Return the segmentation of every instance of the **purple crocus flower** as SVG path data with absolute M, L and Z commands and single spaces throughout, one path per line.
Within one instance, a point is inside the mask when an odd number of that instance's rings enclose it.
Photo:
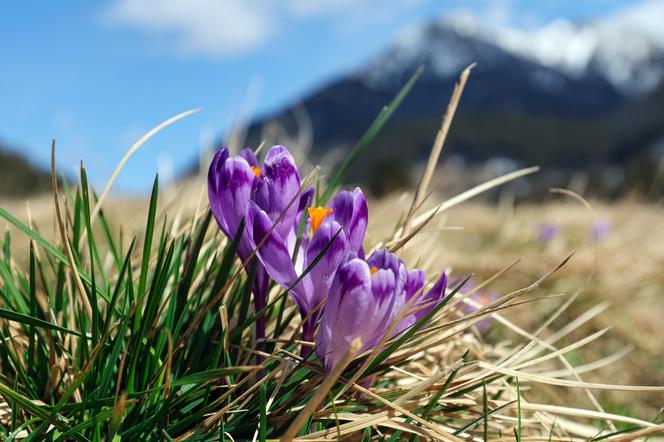
M 464 314 L 471 314 L 484 307 L 491 304 L 499 298 L 499 295 L 495 292 L 489 290 L 481 289 L 469 296 L 470 299 L 481 305 L 481 307 L 476 307 L 463 302 L 460 308 Z M 474 324 L 477 329 L 481 332 L 486 332 L 494 322 L 494 320 L 490 315 L 485 317 Z M 474 289 L 474 284 L 471 279 L 459 290 L 463 294 L 468 293 Z
M 394 255 L 386 250 L 380 250 L 373 253 L 367 260 L 352 258 L 340 265 L 331 286 L 326 307 L 322 316 L 316 343 L 316 353 L 323 362 L 328 373 L 343 356 L 355 338 L 360 337 L 363 343 L 361 353 L 374 348 L 385 335 L 404 307 L 415 296 L 419 297 L 412 301 L 409 314 L 399 322 L 391 336 L 399 335 L 429 313 L 444 297 L 447 279 L 444 273 L 427 293 L 422 292 L 425 282 L 424 273 L 420 270 L 407 271 L 405 264 Z
M 558 236 L 560 232 L 560 228 L 557 224 L 546 222 L 547 223 L 542 223 L 537 226 L 536 231 L 536 238 L 541 242 L 549 242 L 553 240 Z
M 300 189 L 300 175 L 292 156 L 284 146 L 274 146 L 268 151 L 262 169 L 251 149 L 243 149 L 238 156 L 231 157 L 227 148 L 221 149 L 215 156 L 210 166 L 208 177 L 208 191 L 211 210 L 220 228 L 229 239 L 234 239 L 237 233 L 241 235 L 237 250 L 240 259 L 244 262 L 253 254 L 253 245 L 247 227 L 239 232 L 242 220 L 250 204 L 258 206 L 272 223 L 276 223 L 275 230 L 278 234 L 294 244 L 296 235 L 297 221 L 308 204 L 314 189 L 309 189 L 298 196 Z M 253 291 L 256 311 L 262 309 L 266 304 L 269 278 L 264 266 L 257 259 Z M 257 320 L 257 339 L 264 337 L 265 319 L 262 317 Z
M 303 319 L 303 339 L 312 340 L 315 327 L 322 310 L 322 303 L 327 298 L 328 292 L 337 268 L 351 252 L 363 257 L 362 243 L 366 232 L 368 216 L 368 209 L 365 197 L 360 189 L 356 187 L 354 191 L 341 191 L 333 198 L 328 208 L 308 208 L 307 230 L 296 247 L 295 239 L 290 231 L 284 233 L 274 225 L 274 221 L 258 203 L 252 203 L 248 205 L 246 217 L 250 241 L 270 277 L 284 288 L 290 288 L 290 293 Z M 304 270 L 310 267 L 319 256 L 321 257 L 303 277 Z
M 590 234 L 592 238 L 600 241 L 607 238 L 611 231 L 611 223 L 606 219 L 602 218 L 595 221 L 591 227 Z

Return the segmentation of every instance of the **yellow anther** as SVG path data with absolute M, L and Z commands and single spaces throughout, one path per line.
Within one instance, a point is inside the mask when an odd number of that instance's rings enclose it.
M 371 266 L 370 269 L 370 274 L 373 276 L 378 270 L 378 268 L 374 266 Z
M 311 222 L 312 236 L 316 232 L 326 217 L 334 212 L 332 208 L 314 207 L 316 208 L 307 208 L 308 213 Z
M 256 176 L 259 177 L 261 176 L 262 171 L 260 167 L 255 166 L 251 166 L 251 169 Z

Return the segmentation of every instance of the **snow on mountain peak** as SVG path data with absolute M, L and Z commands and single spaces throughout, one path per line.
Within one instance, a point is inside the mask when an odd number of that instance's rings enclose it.
M 664 19 L 664 3 L 660 0 L 646 0 L 590 23 L 581 25 L 562 19 L 556 20 L 538 29 L 528 31 L 511 28 L 494 29 L 489 32 L 494 41 L 506 49 L 550 67 L 557 68 L 570 75 L 578 76 L 592 72 L 603 76 L 618 89 L 626 93 L 647 91 L 656 86 L 664 77 L 664 27 L 660 26 Z
M 631 94 L 650 90 L 664 80 L 664 0 L 645 0 L 592 22 L 580 24 L 564 19 L 558 19 L 537 28 L 526 29 L 486 22 L 469 12 L 461 12 L 446 16 L 436 22 L 408 29 L 400 34 L 395 45 L 375 59 L 361 74 L 368 84 L 377 86 L 417 64 L 426 63 L 433 73 L 441 77 L 456 75 L 465 66 L 475 61 L 480 63 L 498 60 L 495 53 L 500 50 L 573 77 L 596 75 L 604 78 L 625 94 Z
M 559 19 L 535 31 L 529 31 L 512 28 L 493 29 L 487 32 L 489 38 L 508 51 L 532 60 L 549 67 L 556 67 L 569 74 L 578 75 L 584 72 L 591 60 L 599 44 L 598 37 L 591 29 L 579 28 L 567 20 Z

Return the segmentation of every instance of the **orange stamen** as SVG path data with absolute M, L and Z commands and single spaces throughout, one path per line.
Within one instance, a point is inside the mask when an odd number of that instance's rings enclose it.
M 317 207 L 313 208 L 309 208 L 307 209 L 311 222 L 312 236 L 316 232 L 322 223 L 325 218 L 332 213 L 333 213 L 333 209 L 331 208 L 326 209 L 322 207 Z
M 374 266 L 371 266 L 370 269 L 370 274 L 373 276 L 378 270 L 378 268 Z
M 259 177 L 261 176 L 262 171 L 260 167 L 255 166 L 251 166 L 251 169 L 256 176 Z

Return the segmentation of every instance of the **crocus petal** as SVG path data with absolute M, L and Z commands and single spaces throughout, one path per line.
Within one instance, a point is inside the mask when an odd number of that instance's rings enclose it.
M 338 223 L 333 221 L 324 223 L 315 233 L 308 245 L 304 265 L 305 269 L 309 267 L 318 257 L 319 259 L 304 278 L 310 280 L 310 293 L 307 294 L 307 300 L 309 309 L 313 309 L 326 298 L 335 273 L 338 267 L 345 258 L 348 252 L 348 243 L 341 227 Z
M 394 295 L 394 293 L 396 282 L 395 274 L 391 270 L 385 269 L 379 269 L 372 275 L 371 286 L 372 292 L 375 298 L 381 302 L 387 300 Z
M 293 229 L 299 206 L 299 201 L 294 201 L 300 190 L 300 178 L 298 170 L 293 158 L 287 149 L 282 146 L 275 146 L 267 152 L 264 164 L 264 176 L 262 182 L 258 185 L 255 199 L 257 203 L 268 215 L 272 221 L 277 223 L 276 229 L 283 238 L 287 238 L 289 230 Z
M 228 148 L 223 148 L 217 152 L 213 158 L 208 171 L 208 194 L 210 207 L 214 217 L 223 231 L 227 233 L 228 227 L 224 220 L 218 194 L 218 185 L 219 177 L 221 173 L 221 169 L 229 156 L 229 152 Z
M 293 228 L 289 230 L 287 237 L 285 238 L 289 252 L 293 255 L 295 247 L 297 243 L 297 238 L 300 227 L 300 223 L 304 222 L 306 227 L 306 220 L 304 217 L 304 213 L 307 207 L 309 206 L 314 194 L 314 188 L 309 188 L 301 193 L 298 208 L 297 214 L 294 220 Z M 298 253 L 297 258 L 296 269 L 301 269 L 297 272 L 300 273 L 304 262 L 304 253 Z M 302 250 L 306 250 L 306 246 L 309 237 L 307 235 L 303 235 L 300 239 L 300 245 Z
M 416 300 L 412 300 L 413 296 L 422 297 L 421 290 L 425 283 L 425 276 L 424 272 L 418 269 L 413 269 L 408 274 L 403 296 L 398 296 L 399 311 L 404 308 L 404 306 L 410 302 L 409 307 L 409 311 L 413 311 L 418 308 Z M 411 327 L 416 321 L 416 316 L 413 314 L 409 314 L 401 320 L 397 326 L 394 335 L 398 335 L 403 331 Z M 405 310 L 401 315 L 408 313 Z
M 256 178 L 249 165 L 243 158 L 237 157 L 230 157 L 221 166 L 216 177 L 216 199 L 218 206 L 217 210 L 221 220 L 220 224 L 228 237 L 233 237 L 237 231 L 248 204 L 251 198 L 251 194 L 253 183 Z
M 239 152 L 239 156 L 245 159 L 250 166 L 253 167 L 259 167 L 259 164 L 255 154 L 253 150 L 249 148 L 244 148 Z
M 302 218 L 306 208 L 310 206 L 312 201 L 313 201 L 313 197 L 315 193 L 315 189 L 312 187 L 303 191 L 300 195 L 300 200 L 297 213 L 298 213 L 296 223 L 300 224 L 299 223 Z
M 378 269 L 389 269 L 394 273 L 396 280 L 395 293 L 398 299 L 395 300 L 396 305 L 395 308 L 400 308 L 406 302 L 405 295 L 405 288 L 408 276 L 406 265 L 397 257 L 386 249 L 380 249 L 373 252 L 371 256 L 366 260 L 369 265 Z
M 417 321 L 431 312 L 444 298 L 447 285 L 447 277 L 445 273 L 442 273 L 438 280 L 428 292 L 418 300 L 418 306 L 423 307 L 413 315 Z
M 350 346 L 351 342 L 357 337 L 361 338 L 364 344 L 367 340 L 367 334 L 371 332 L 373 321 L 372 321 L 377 305 L 376 300 L 371 291 L 371 287 L 369 267 L 362 259 L 352 259 L 339 267 L 331 286 L 328 300 L 318 333 L 316 345 L 316 353 L 325 363 L 326 370 L 329 372 L 343 356 Z
M 421 290 L 425 283 L 425 273 L 421 270 L 415 269 L 408 272 L 407 280 L 405 289 L 406 291 L 406 299 L 409 300 L 416 294 Z
M 351 250 L 359 253 L 362 247 L 367 228 L 368 220 L 368 206 L 362 190 L 357 188 L 353 191 L 344 191 L 337 193 L 330 203 L 330 207 L 334 210 L 332 217 L 343 226 L 345 232 L 348 238 Z
M 382 269 L 377 271 L 372 275 L 371 282 L 371 288 L 376 304 L 376 308 L 373 320 L 373 330 L 364 338 L 365 349 L 373 348 L 379 343 L 394 321 L 399 311 L 396 307 L 398 298 L 395 292 L 397 281 L 396 275 L 389 269 Z
M 292 261 L 285 244 L 283 240 L 273 228 L 273 224 L 265 212 L 258 207 L 255 203 L 251 202 L 248 206 L 247 211 L 247 227 L 251 241 L 251 245 L 257 250 L 256 254 L 272 279 L 281 285 L 287 287 L 293 283 L 297 277 Z
M 367 260 L 367 262 L 370 266 L 375 267 L 378 269 L 391 269 L 395 273 L 397 273 L 400 265 L 400 260 L 395 255 L 391 253 L 385 248 L 376 250 L 371 254 Z

